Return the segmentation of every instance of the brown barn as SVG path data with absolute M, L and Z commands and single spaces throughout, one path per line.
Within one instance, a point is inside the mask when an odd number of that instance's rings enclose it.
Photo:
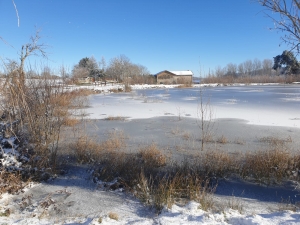
M 192 83 L 193 75 L 192 71 L 188 70 L 184 71 L 171 71 L 165 70 L 161 72 L 160 72 L 155 75 L 157 79 L 157 84 L 190 84 Z

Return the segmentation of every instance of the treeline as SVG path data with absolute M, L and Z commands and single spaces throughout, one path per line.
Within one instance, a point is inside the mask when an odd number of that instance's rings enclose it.
M 88 77 L 93 78 L 94 82 L 100 81 L 104 81 L 111 80 L 117 82 L 122 82 L 128 84 L 134 84 L 155 83 L 154 76 L 151 76 L 149 70 L 145 66 L 138 64 L 133 63 L 127 56 L 123 55 L 119 55 L 119 56 L 112 58 L 107 65 L 104 57 L 103 56 L 99 62 L 93 56 L 89 57 L 82 58 L 79 63 L 74 66 L 72 70 L 72 78 L 75 83 L 81 78 Z
M 235 77 L 240 76 L 249 76 L 268 75 L 272 75 L 276 74 L 276 71 L 273 71 L 273 60 L 269 59 L 260 60 L 256 58 L 257 59 L 251 60 L 247 60 L 239 64 L 229 63 L 224 67 L 218 66 L 214 70 L 210 70 L 208 76 L 214 76 L 216 77 L 229 76 Z

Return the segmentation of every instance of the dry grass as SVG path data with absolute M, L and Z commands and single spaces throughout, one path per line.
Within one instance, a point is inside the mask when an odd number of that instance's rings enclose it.
M 244 145 L 245 143 L 245 141 L 240 138 L 236 138 L 234 141 L 235 144 Z
M 117 131 L 109 133 L 109 137 L 104 141 L 100 143 L 95 141 L 94 138 L 87 136 L 83 136 L 79 138 L 76 142 L 69 145 L 69 149 L 73 151 L 78 162 L 83 163 L 90 163 L 98 161 L 102 157 L 106 156 L 107 154 L 111 154 L 118 150 L 124 149 L 126 145 L 125 140 L 125 134 L 121 131 Z
M 263 75 L 259 76 L 240 76 L 236 77 L 230 76 L 223 76 L 219 77 L 215 76 L 209 76 L 202 79 L 202 83 L 219 83 L 224 84 L 243 83 L 247 84 L 254 83 L 289 83 L 296 82 L 300 80 L 299 76 L 297 76 L 291 75 L 286 77 L 284 76 L 276 76 Z
M 208 211 L 214 207 L 214 202 L 212 198 L 212 194 L 217 186 L 213 183 L 220 177 L 227 177 L 234 175 L 248 180 L 266 184 L 270 184 L 273 182 L 280 182 L 286 179 L 298 179 L 294 172 L 298 175 L 298 168 L 300 168 L 300 156 L 297 157 L 286 148 L 282 148 L 282 144 L 290 140 L 284 138 L 285 142 L 279 141 L 275 138 L 264 138 L 260 140 L 270 143 L 269 149 L 243 154 L 230 154 L 226 152 L 214 150 L 201 152 L 198 158 L 180 163 L 173 162 L 154 144 L 142 148 L 138 151 L 134 153 L 126 153 L 122 150 L 126 148 L 125 135 L 121 132 L 115 132 L 110 134 L 106 140 L 99 143 L 86 136 L 81 138 L 76 144 L 71 146 L 76 153 L 76 157 L 79 162 L 84 162 L 93 163 L 94 167 L 94 171 L 93 175 L 96 180 L 100 180 L 107 183 L 106 188 L 111 189 L 123 188 L 131 192 L 144 203 L 154 208 L 159 212 L 166 206 L 170 207 L 175 203 L 192 200 L 198 201 L 201 205 L 201 209 Z M 238 210 L 242 212 L 244 207 L 234 198 L 228 202 L 227 207 Z
M 105 120 L 112 121 L 125 121 L 126 119 L 126 117 L 116 116 L 110 116 L 106 118 L 105 119 Z
M 106 154 L 101 156 L 95 164 L 94 176 L 98 179 L 108 182 L 115 181 L 113 185 L 109 188 L 115 189 L 121 186 L 127 190 L 130 191 L 144 203 L 153 207 L 159 212 L 165 205 L 170 206 L 179 199 L 197 200 L 202 202 L 203 205 L 205 201 L 206 209 L 209 205 L 207 196 L 205 194 L 210 188 L 208 179 L 201 175 L 201 171 L 195 165 L 191 165 L 187 163 L 181 164 L 171 163 L 166 156 L 156 145 L 153 144 L 140 149 L 140 152 L 128 154 L 118 151 L 106 152 Z
M 291 211 L 295 212 L 298 211 L 300 207 L 299 206 L 299 202 L 295 203 L 293 203 L 291 202 L 290 197 L 287 199 L 283 199 L 282 198 L 281 203 L 278 204 L 278 210 L 281 211 Z
M 4 212 L 0 212 L 0 217 L 9 217 L 11 213 L 10 209 L 5 209 Z
M 113 212 L 109 212 L 108 215 L 109 218 L 117 221 L 119 220 L 119 217 L 117 213 Z
M 236 210 L 241 214 L 242 214 L 244 210 L 243 205 L 243 204 L 240 199 L 237 198 L 233 196 L 233 197 L 230 198 L 227 203 L 227 208 L 234 209 L 232 210 Z
M 261 142 L 264 142 L 269 144 L 273 146 L 282 146 L 286 144 L 287 143 L 293 142 L 292 141 L 292 140 L 290 136 L 286 138 L 281 138 L 270 136 L 265 137 L 259 138 L 260 143 Z
M 202 154 L 199 159 L 199 163 L 201 166 L 201 168 L 208 177 L 225 177 L 235 172 L 236 170 L 237 161 L 237 157 L 235 155 L 234 157 L 225 152 L 221 151 L 213 150 L 215 151 L 208 151 Z
M 176 88 L 187 88 L 192 87 L 192 83 L 187 83 L 183 84 L 181 84 Z
M 145 166 L 146 167 L 156 167 L 154 168 L 165 166 L 167 162 L 167 158 L 163 153 L 162 155 L 161 150 L 159 150 L 155 144 L 153 144 L 141 149 L 139 153 L 140 156 L 143 161 L 143 163 Z
M 191 136 L 190 132 L 184 132 L 182 136 L 184 140 L 188 141 L 189 140 L 191 139 Z
M 15 173 L 9 172 L 8 172 L 2 169 L 0 172 L 0 195 L 4 193 L 15 194 L 24 189 L 27 184 L 28 186 L 29 181 L 28 179 L 24 181 L 20 173 L 14 172 Z
M 276 148 L 277 149 L 263 150 L 257 151 L 254 153 L 247 153 L 244 158 L 244 163 L 241 169 L 241 173 L 242 177 L 247 178 L 253 178 L 256 182 L 269 184 L 273 182 L 280 182 L 287 177 L 288 173 L 296 169 L 294 166 L 295 164 L 299 164 L 299 162 L 295 162 L 295 158 L 290 154 L 290 152 L 284 149 L 280 149 Z
M 80 122 L 80 120 L 75 118 L 69 117 L 65 119 L 64 124 L 65 126 L 74 127 L 74 126 L 79 124 Z
M 177 126 L 175 127 L 171 130 L 171 134 L 176 135 L 178 135 L 183 131 Z
M 224 144 L 228 143 L 228 142 L 227 138 L 223 135 L 217 139 L 217 143 Z

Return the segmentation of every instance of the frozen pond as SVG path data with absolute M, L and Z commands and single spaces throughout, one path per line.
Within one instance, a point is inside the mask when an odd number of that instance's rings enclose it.
M 224 118 L 233 118 L 246 120 L 250 124 L 269 125 L 295 127 L 300 128 L 300 85 L 271 85 L 267 86 L 237 86 L 215 87 L 208 87 L 202 88 L 203 104 L 209 104 L 213 119 Z M 159 116 L 177 116 L 184 117 L 199 118 L 199 109 L 201 92 L 199 88 L 189 88 L 185 89 L 173 88 L 168 89 L 151 89 L 135 90 L 131 93 L 109 94 L 111 95 L 95 95 L 90 98 L 91 107 L 87 111 L 91 119 L 102 119 L 111 116 L 119 116 L 135 119 L 149 118 Z

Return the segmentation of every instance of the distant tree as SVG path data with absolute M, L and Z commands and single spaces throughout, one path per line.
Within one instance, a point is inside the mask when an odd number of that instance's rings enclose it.
M 262 62 L 262 74 L 265 75 L 271 75 L 272 71 L 273 61 L 270 59 L 264 59 Z
M 220 67 L 222 66 L 217 66 L 215 69 L 215 74 L 217 77 L 221 77 L 225 75 L 226 71 L 225 73 L 225 68 Z
M 237 65 L 232 63 L 228 63 L 230 64 L 227 64 L 227 71 L 226 75 L 231 76 L 236 76 L 237 74 Z
M 78 64 L 75 65 L 72 72 L 73 74 L 73 78 L 80 78 L 89 76 L 91 77 L 95 77 L 99 76 L 100 72 L 99 66 L 95 58 L 93 56 L 91 57 L 86 57 L 81 59 Z
M 88 67 L 88 63 L 89 59 L 90 58 L 87 57 L 83 58 L 79 61 L 78 66 L 78 67 L 87 68 Z
M 244 62 L 244 66 L 245 74 L 248 76 L 252 75 L 253 67 L 253 65 L 252 60 L 248 60 Z
M 281 73 L 288 74 L 298 74 L 300 70 L 300 64 L 297 60 L 293 53 L 290 51 L 285 50 L 281 55 L 276 55 L 278 56 L 274 57 L 274 64 L 273 69 L 275 70 L 280 69 L 281 71 Z
M 132 64 L 130 60 L 127 56 L 123 55 L 121 55 L 111 59 L 111 60 L 107 69 L 107 74 L 114 79 L 119 81 L 123 81 L 123 80 L 131 75 L 131 69 L 130 69 Z
M 262 64 L 260 60 L 256 58 L 253 60 L 253 75 L 261 75 Z
M 268 10 L 271 13 L 267 13 L 268 17 L 272 19 L 275 25 L 275 29 L 282 31 L 285 34 L 281 38 L 283 42 L 291 46 L 291 51 L 295 49 L 298 54 L 300 50 L 299 46 L 300 44 L 300 20 L 299 16 L 300 2 L 299 0 L 255 0 Z M 274 16 L 278 15 L 279 17 L 278 19 Z
M 239 75 L 243 76 L 244 74 L 245 76 L 245 72 L 244 65 L 245 64 L 241 63 L 238 65 L 238 71 Z

